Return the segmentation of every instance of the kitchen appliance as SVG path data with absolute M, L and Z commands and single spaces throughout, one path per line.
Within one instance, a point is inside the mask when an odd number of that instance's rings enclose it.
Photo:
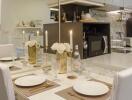
M 94 35 L 92 36 L 88 36 L 88 56 L 91 57 L 100 55 L 108 53 L 108 40 L 107 36 L 104 36 Z
M 126 46 L 128 47 L 132 47 L 132 37 L 126 37 L 125 36 L 124 41 L 126 41 Z

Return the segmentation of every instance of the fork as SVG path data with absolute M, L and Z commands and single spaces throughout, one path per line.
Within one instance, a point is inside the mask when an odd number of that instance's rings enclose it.
M 47 82 L 40 88 L 36 87 L 32 89 L 28 90 L 31 92 L 33 92 L 43 89 L 54 86 L 55 85 L 49 82 Z
M 86 100 L 70 92 L 68 92 L 69 95 L 74 97 L 80 100 Z

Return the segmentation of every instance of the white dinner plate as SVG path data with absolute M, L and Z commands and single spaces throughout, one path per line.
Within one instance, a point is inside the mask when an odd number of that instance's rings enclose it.
M 28 75 L 30 76 L 26 76 L 16 79 L 15 81 L 15 85 L 25 87 L 29 87 L 39 85 L 45 82 L 46 81 L 45 77 L 40 76 L 36 75 Z
M 14 59 L 11 57 L 2 57 L 1 59 L 0 57 L 0 61 L 12 61 Z M 18 57 L 14 57 L 15 61 L 17 58 Z
M 77 92 L 84 95 L 91 96 L 98 96 L 103 95 L 109 92 L 109 90 L 108 86 L 107 86 L 104 84 L 99 82 L 91 81 L 81 81 L 77 82 L 74 86 L 73 84 L 73 89 Z

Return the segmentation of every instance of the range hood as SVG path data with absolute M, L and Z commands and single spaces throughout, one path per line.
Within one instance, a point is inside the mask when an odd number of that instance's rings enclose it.
M 60 3 L 61 5 L 74 4 L 78 5 L 91 6 L 89 7 L 93 6 L 96 7 L 94 6 L 99 7 L 103 7 L 105 5 L 103 3 L 99 3 L 88 0 L 61 0 Z M 57 7 L 58 5 L 58 3 L 50 3 L 49 5 L 50 9 L 52 7 Z

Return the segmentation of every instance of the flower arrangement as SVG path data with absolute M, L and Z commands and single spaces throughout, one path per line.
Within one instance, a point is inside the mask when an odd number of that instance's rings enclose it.
M 70 44 L 68 43 L 54 43 L 51 47 L 52 50 L 56 51 L 60 54 L 64 53 L 65 52 L 70 52 L 71 51 L 70 46 Z
M 25 44 L 26 47 L 31 47 L 35 46 L 36 48 L 40 47 L 40 44 L 35 40 L 29 40 L 31 41 L 27 41 Z
M 28 59 L 30 64 L 36 64 L 36 60 L 37 58 L 36 57 L 38 50 L 40 46 L 40 44 L 35 40 L 29 40 L 31 41 L 27 41 L 25 44 L 26 47 L 28 47 Z
M 70 44 L 68 43 L 54 43 L 51 47 L 52 50 L 56 51 L 58 66 L 59 64 L 59 74 L 63 74 L 67 72 L 67 56 L 69 52 L 71 52 Z

